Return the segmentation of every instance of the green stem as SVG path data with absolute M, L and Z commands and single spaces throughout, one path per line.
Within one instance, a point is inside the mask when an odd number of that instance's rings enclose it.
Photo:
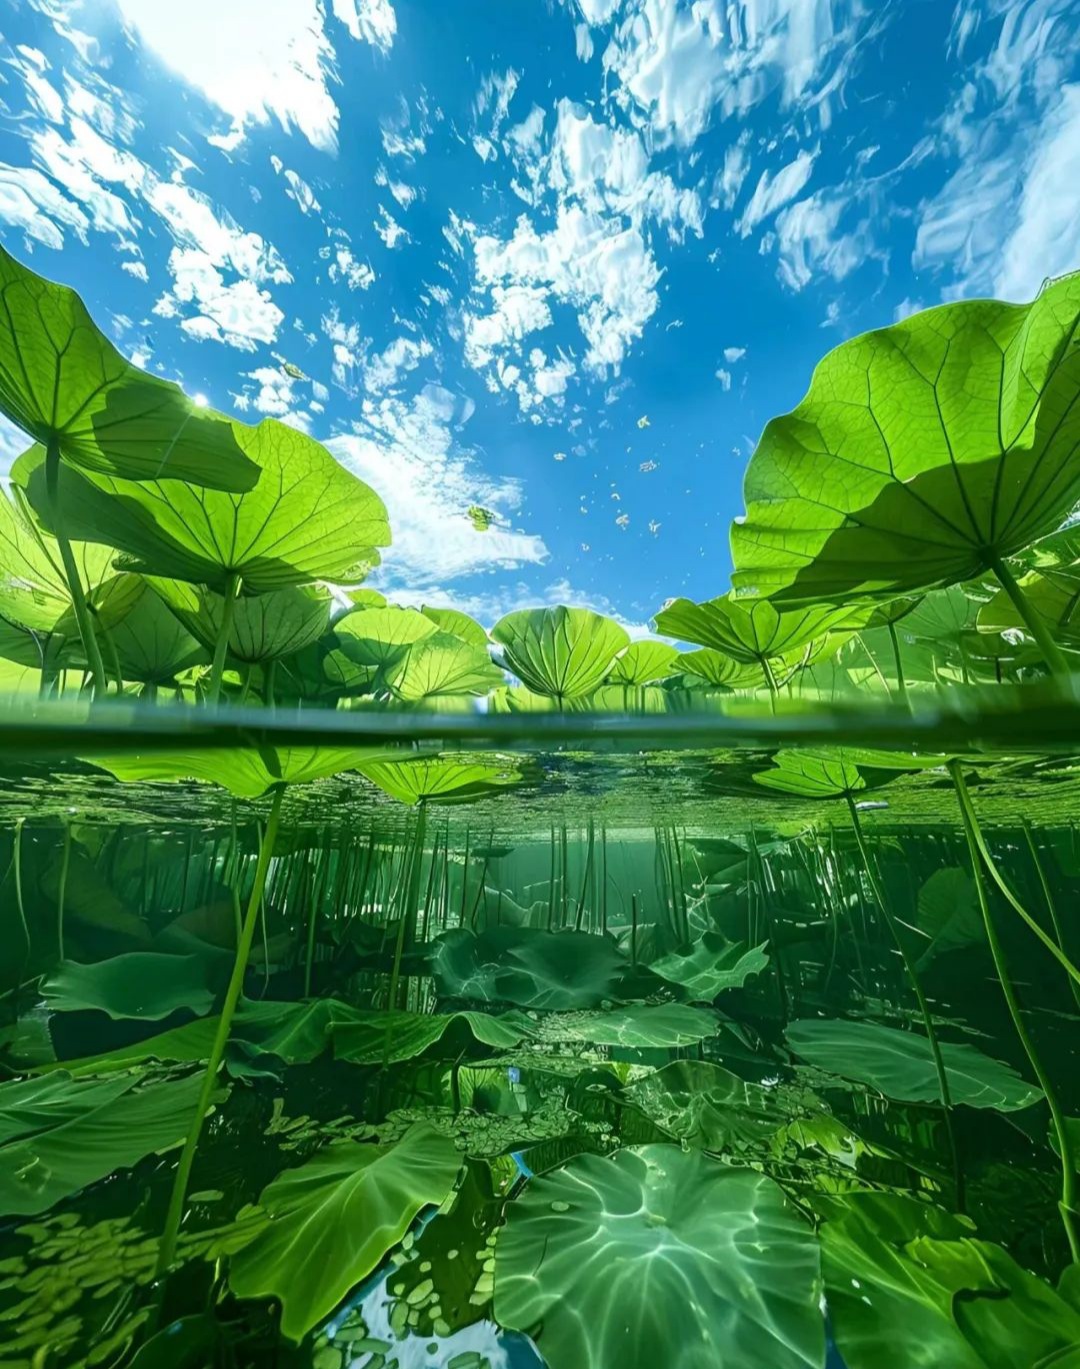
M 965 1184 L 952 1119 L 952 1103 L 947 1073 L 932 1016 L 918 975 L 905 947 L 877 871 L 866 844 L 857 808 L 851 795 L 847 793 L 846 798 L 858 849 L 876 902 L 884 918 L 903 963 L 916 997 L 930 1046 L 941 1095 L 944 1121 L 953 1161 L 954 1183 L 957 1210 L 962 1213 L 965 1208 Z
M 65 826 L 65 836 L 58 884 L 57 929 L 58 954 L 61 961 L 65 958 L 64 918 L 66 890 L 69 868 L 72 839 L 71 825 L 69 821 Z
M 897 677 L 898 692 L 902 701 L 907 702 L 908 698 L 907 686 L 903 668 L 902 658 L 897 630 L 894 623 L 890 621 L 887 626 L 892 646 Z
M 223 604 L 222 615 L 212 663 L 210 683 L 207 702 L 215 706 L 219 701 L 222 679 L 235 608 L 235 602 L 241 586 L 241 576 L 233 571 L 228 578 Z
M 983 922 L 997 974 L 1014 1028 L 1033 1071 L 1046 1098 L 1062 1164 L 1062 1194 L 1059 1208 L 1073 1263 L 1080 1263 L 1080 1230 L 1077 1219 L 1076 1164 L 1068 1128 L 1052 1082 L 1043 1065 L 1023 1017 L 1023 1012 L 1012 983 L 1004 953 L 992 915 L 983 872 L 977 822 L 970 804 L 961 801 L 961 814 Z M 958 787 L 963 784 L 958 761 L 952 760 L 949 765 Z
M 992 554 L 988 557 L 990 565 L 1029 633 L 1035 641 L 1054 676 L 1066 680 L 1070 679 L 1071 671 L 1067 658 L 1053 637 L 1046 621 L 1031 604 L 1012 572 L 1001 558 Z
M 52 437 L 47 444 L 45 466 L 46 488 L 52 512 L 54 533 L 60 553 L 64 574 L 84 649 L 91 670 L 94 692 L 107 693 L 107 678 L 100 650 L 69 538 L 66 531 L 66 522 L 59 493 L 60 463 L 61 459 L 58 440 Z
M 1027 911 L 1012 892 L 994 862 L 985 839 L 958 760 L 949 761 L 949 768 L 962 813 L 970 824 L 976 846 L 991 877 L 1009 904 L 1058 962 L 1074 982 L 1080 984 L 1080 971 L 1060 947 Z
M 1022 822 L 1029 849 L 1049 913 L 1057 942 L 1064 953 L 1066 944 L 1064 934 L 1043 862 L 1039 854 L 1029 820 L 1025 817 Z M 1070 979 L 1070 987 L 1075 1001 L 1080 1007 L 1080 985 Z
M 25 952 L 19 975 L 20 982 L 31 952 L 31 940 L 26 916 L 23 891 L 21 865 L 22 841 L 25 817 L 20 816 L 16 822 L 14 833 L 13 868 L 17 910 L 25 943 Z
M 279 784 L 274 790 L 268 823 L 260 846 L 255 875 L 231 976 L 223 1004 L 196 1108 L 178 1165 L 157 1260 L 156 1275 L 161 1277 L 174 1263 L 190 1175 L 205 1118 L 217 1080 L 243 984 L 270 862 L 277 837 L 284 787 Z

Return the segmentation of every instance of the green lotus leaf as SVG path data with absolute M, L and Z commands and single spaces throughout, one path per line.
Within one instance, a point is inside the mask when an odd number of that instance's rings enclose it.
M 1000 1247 L 972 1239 L 970 1224 L 926 1203 L 896 1193 L 856 1192 L 822 1200 L 826 1218 L 821 1231 L 821 1258 L 830 1319 L 840 1354 L 849 1369 L 889 1369 L 898 1364 L 945 1366 L 951 1369 L 999 1369 L 1006 1365 L 1067 1365 L 1056 1353 L 1080 1343 L 1080 1313 L 1043 1282 L 1021 1268 Z
M 168 608 L 143 577 L 124 572 L 105 582 L 89 599 L 107 658 L 116 660 L 122 679 L 148 684 L 165 685 L 174 682 L 177 675 L 196 666 L 209 663 L 209 653 Z
M 395 1011 L 389 1013 L 372 1011 L 352 1015 L 348 1020 L 334 1027 L 332 1035 L 335 1058 L 363 1064 L 408 1060 L 431 1048 L 459 1023 L 474 1040 L 500 1050 L 511 1049 L 532 1033 L 533 1025 L 524 1014 L 512 1012 L 498 1016 L 477 1012 L 464 1012 L 445 1014 L 425 1014 Z M 455 1045 L 445 1051 L 453 1058 L 460 1056 L 459 1033 L 451 1032 Z
M 885 1096 L 902 1102 L 941 1102 L 941 1092 L 929 1040 L 916 1032 L 900 1031 L 869 1022 L 840 1020 L 803 1020 L 790 1023 L 785 1036 L 791 1049 L 812 1065 L 876 1089 Z M 1022 1079 L 1010 1066 L 984 1054 L 969 1045 L 944 1042 L 940 1045 L 952 1103 L 1009 1112 L 1026 1108 L 1043 1099 L 1042 1090 Z
M 126 360 L 96 326 L 75 291 L 37 276 L 0 246 L 0 411 L 34 440 L 43 444 L 56 441 L 63 459 L 84 469 L 138 481 L 164 477 L 219 490 L 248 491 L 260 475 L 239 445 L 230 423 L 194 405 L 177 386 L 145 372 Z
M 386 671 L 385 680 L 398 699 L 407 702 L 415 702 L 447 695 L 483 695 L 504 682 L 503 672 L 493 665 L 485 647 L 471 644 L 441 629 L 412 644 L 405 655 Z
M 1080 350 L 1074 345 L 1080 316 L 1080 274 L 1052 281 L 1029 306 L 981 300 L 944 305 L 843 343 L 818 365 L 806 396 L 794 411 L 767 424 L 744 478 L 747 517 L 731 531 L 736 586 L 786 604 L 888 599 L 974 578 L 1057 528 L 1080 496 L 1080 412 L 1074 402 L 1080 378 Z
M 1080 648 L 1080 566 L 1029 573 L 1020 579 L 1019 585 L 1031 609 L 1046 621 L 1055 640 L 1072 649 Z M 978 630 L 982 633 L 1023 632 L 1027 627 L 1012 601 L 1002 589 L 990 601 L 979 608 L 977 619 Z
M 54 1011 L 98 1010 L 115 1019 L 161 1020 L 182 1007 L 202 1015 L 213 1007 L 217 987 L 212 965 L 203 957 L 192 955 L 173 955 L 151 952 L 130 952 L 106 960 L 85 964 L 72 961 L 63 961 L 42 986 L 42 994 L 47 1005 Z
M 76 1081 L 66 1069 L 61 1069 L 38 1078 L 7 1082 L 0 1085 L 0 1146 L 7 1146 L 10 1142 L 52 1130 L 97 1108 L 106 1106 L 134 1086 L 133 1079 Z
M 380 753 L 367 748 L 301 746 L 266 748 L 197 748 L 144 753 L 104 754 L 85 753 L 80 758 L 107 771 L 124 782 L 200 780 L 221 785 L 238 798 L 257 798 L 276 785 L 308 783 L 343 771 L 357 769 Z
M 439 631 L 432 619 L 413 609 L 388 606 L 381 608 L 358 609 L 335 621 L 334 630 L 341 652 L 356 665 L 370 669 L 387 670 L 405 658 L 413 644 Z
M 443 1203 L 455 1185 L 462 1158 L 453 1144 L 427 1124 L 416 1124 L 393 1146 L 342 1141 L 327 1146 L 299 1168 L 283 1172 L 263 1191 L 258 1201 L 271 1220 L 230 1261 L 229 1282 L 235 1295 L 246 1298 L 277 1296 L 282 1304 L 281 1331 L 296 1342 L 330 1313 L 352 1288 L 373 1271 L 404 1235 L 422 1208 Z
M 630 644 L 626 630 L 610 619 L 589 609 L 558 607 L 517 611 L 506 615 L 492 628 L 491 637 L 502 646 L 505 665 L 529 690 L 561 701 L 589 694 L 602 682 L 612 668 L 616 656 Z
M 627 962 L 611 938 L 570 931 L 550 932 L 529 928 L 495 927 L 478 934 L 462 927 L 445 933 L 431 941 L 428 962 L 440 996 L 487 1002 L 505 1002 L 533 1009 L 560 1010 L 594 1006 L 612 995 Z
M 667 1049 L 695 1045 L 717 1034 L 720 1023 L 715 1012 L 681 1003 L 667 1003 L 658 1005 L 636 1004 L 593 1012 L 583 1012 L 561 1017 L 549 1025 L 549 1031 L 561 1039 L 631 1049 Z
M 624 1090 L 625 1097 L 657 1125 L 683 1143 L 699 1149 L 721 1151 L 762 1144 L 791 1119 L 792 1114 L 779 1107 L 775 1091 L 746 1081 L 720 1066 L 707 1061 L 679 1060 L 629 1084 Z
M 20 1137 L 0 1147 L 0 1213 L 27 1215 L 43 1212 L 84 1187 L 182 1141 L 190 1125 L 202 1082 L 197 1074 L 179 1081 L 135 1087 L 135 1077 L 128 1076 L 97 1083 L 72 1082 L 71 1106 L 62 1105 L 59 1093 L 45 1102 L 43 1123 L 29 1132 L 24 1112 Z M 2 1115 L 4 1092 L 0 1087 L 0 1111 Z
M 649 639 L 640 639 L 630 643 L 617 657 L 607 677 L 607 683 L 631 686 L 643 686 L 665 678 L 671 674 L 673 666 L 679 658 L 678 650 L 670 644 Z
M 487 632 L 481 624 L 464 612 L 454 609 L 423 606 L 420 612 L 435 624 L 441 632 L 448 633 L 471 645 L 486 649 L 488 644 Z
M 920 942 L 921 952 L 918 962 L 920 967 L 939 955 L 954 950 L 984 944 L 985 933 L 977 902 L 975 885 L 970 871 L 957 867 L 945 866 L 933 872 L 919 890 L 917 904 L 917 928 L 929 940 Z
M 332 601 L 330 593 L 323 585 L 302 585 L 265 593 L 241 596 L 234 602 L 228 640 L 228 655 L 234 661 L 246 664 L 260 664 L 290 656 L 319 641 L 329 629 Z M 151 575 L 146 580 L 183 626 L 208 650 L 212 651 L 220 634 L 225 604 L 224 597 L 207 588 Z
M 523 1195 L 511 1203 L 496 1245 L 494 1312 L 499 1325 L 533 1334 L 550 1369 L 656 1369 L 714 1369 L 718 1364 L 760 1369 L 820 1369 L 825 1353 L 817 1242 L 812 1230 L 771 1179 L 750 1170 L 729 1168 L 701 1154 L 660 1144 L 621 1150 L 610 1157 L 579 1156 L 562 1169 L 530 1182 Z
M 104 543 L 123 551 L 125 567 L 142 573 L 204 585 L 224 594 L 239 582 L 246 593 L 263 593 L 317 580 L 358 582 L 378 560 L 376 549 L 391 541 L 384 506 L 374 491 L 336 461 L 317 441 L 269 417 L 252 429 L 235 424 L 236 439 L 259 473 L 259 483 L 242 495 L 202 490 L 175 480 L 127 481 L 64 469 L 58 487 L 70 537 Z M 17 460 L 11 477 L 22 487 L 39 520 L 48 529 L 52 522 L 40 448 Z
M 752 687 L 760 684 L 761 674 L 757 665 L 749 665 L 715 648 L 705 647 L 680 654 L 679 663 L 683 670 L 704 680 L 710 685 L 733 689 Z
M 674 951 L 652 962 L 649 967 L 654 973 L 684 989 L 692 1002 L 711 1002 L 719 993 L 732 988 L 741 988 L 749 977 L 763 972 L 768 966 L 769 958 L 765 943 L 755 947 L 729 941 L 719 933 L 706 932 L 688 952 Z
M 520 784 L 524 777 L 522 758 L 488 759 L 479 760 L 471 756 L 446 755 L 427 759 L 404 760 L 374 760 L 359 767 L 365 776 L 394 799 L 412 805 L 422 802 L 454 803 L 472 801 Z

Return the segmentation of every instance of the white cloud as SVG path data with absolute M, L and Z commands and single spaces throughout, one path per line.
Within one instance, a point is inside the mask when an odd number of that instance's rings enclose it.
M 389 52 L 393 44 L 397 27 L 396 15 L 390 0 L 333 0 L 333 12 L 335 17 L 345 24 L 354 39 L 363 40 L 377 47 L 384 52 Z
M 25 433 L 0 413 L 0 478 L 8 477 L 13 462 L 31 445 Z
M 411 241 L 409 233 L 402 225 L 398 223 L 384 206 L 379 205 L 379 217 L 373 224 L 376 232 L 388 249 L 393 250 L 400 243 Z
M 489 629 L 503 616 L 522 609 L 563 605 L 583 607 L 613 618 L 622 625 L 633 639 L 654 636 L 648 624 L 625 618 L 607 596 L 596 594 L 573 585 L 567 578 L 561 577 L 538 589 L 521 581 L 505 584 L 494 590 L 451 589 L 431 584 L 419 592 L 405 587 L 385 589 L 387 596 L 392 602 L 405 605 L 455 608 L 470 615 Z
M 363 367 L 363 378 L 366 389 L 372 393 L 378 393 L 395 388 L 402 377 L 416 368 L 422 360 L 432 354 L 431 344 L 425 339 L 416 340 L 400 336 L 390 343 L 385 349 L 366 360 Z
M 722 390 L 726 392 L 730 391 L 732 384 L 732 377 L 731 372 L 723 368 L 719 368 L 715 373 L 716 378 L 720 383 Z
M 80 207 L 65 197 L 50 180 L 33 168 L 17 168 L 0 162 L 0 220 L 23 232 L 28 241 L 35 241 L 55 250 L 62 248 L 64 243 L 64 228 L 70 229 L 85 243 L 90 221 Z
M 126 261 L 121 264 L 121 269 L 143 283 L 147 283 L 149 278 L 147 269 L 144 262 L 140 261 Z
M 735 225 L 740 237 L 745 238 L 751 234 L 756 226 L 796 197 L 810 180 L 817 153 L 803 150 L 791 161 L 773 175 L 767 170 L 762 173 L 751 197 Z
M 781 212 L 776 221 L 776 241 L 779 258 L 778 275 L 788 287 L 797 291 L 808 285 L 816 273 L 823 273 L 835 280 L 843 279 L 875 253 L 869 220 L 862 220 L 849 232 L 838 232 L 839 223 L 849 205 L 842 192 L 820 192 L 797 202 Z
M 194 306 L 195 312 L 181 318 L 180 327 L 191 337 L 201 341 L 211 340 L 228 344 L 241 350 L 254 351 L 258 345 L 273 342 L 284 315 L 265 290 L 261 290 L 254 280 L 246 278 L 227 283 L 209 255 L 196 248 L 173 248 L 168 265 L 174 282 L 172 291 L 164 293 L 154 306 L 154 314 L 173 319 L 184 313 L 183 306 Z
M 730 365 L 735 364 L 746 356 L 747 350 L 745 347 L 739 347 L 731 346 L 723 349 L 723 356 L 725 361 Z
M 541 537 L 497 525 L 482 533 L 475 531 L 465 513 L 473 502 L 509 516 L 520 506 L 521 490 L 516 480 L 489 478 L 478 469 L 471 452 L 460 446 L 456 434 L 464 413 L 459 400 L 441 387 L 428 386 L 410 402 L 397 399 L 365 400 L 362 421 L 355 435 L 332 438 L 328 445 L 337 457 L 375 488 L 386 502 L 394 538 L 379 578 L 391 586 L 403 584 L 422 594 L 442 582 L 480 571 L 509 568 L 546 559 L 547 552 Z

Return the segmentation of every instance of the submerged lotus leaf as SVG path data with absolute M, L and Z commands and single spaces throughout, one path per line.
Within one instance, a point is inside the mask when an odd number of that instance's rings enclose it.
M 623 1090 L 628 1100 L 661 1128 L 686 1144 L 705 1150 L 724 1151 L 762 1144 L 793 1117 L 778 1105 L 776 1091 L 746 1081 L 722 1067 L 707 1061 L 679 1060 L 633 1082 Z
M 607 677 L 607 683 L 634 686 L 643 686 L 665 678 L 670 675 L 679 657 L 677 649 L 670 644 L 649 639 L 640 639 L 630 643 L 617 657 Z
M 520 784 L 524 777 L 521 758 L 507 758 L 503 761 L 447 755 L 433 758 L 400 761 L 390 760 L 374 760 L 359 766 L 365 776 L 394 799 L 412 805 L 422 802 L 454 803 L 472 801 Z
M 917 928 L 928 940 L 916 943 L 922 947 L 918 965 L 923 965 L 935 957 L 952 950 L 983 944 L 985 933 L 977 903 L 976 888 L 970 871 L 957 867 L 945 866 L 933 872 L 919 890 L 917 904 Z
M 417 1123 L 393 1146 L 345 1141 L 330 1144 L 301 1166 L 280 1174 L 262 1193 L 258 1202 L 271 1220 L 230 1261 L 229 1283 L 236 1296 L 247 1298 L 275 1296 L 282 1302 L 281 1331 L 288 1338 L 297 1342 L 336 1307 L 346 1294 L 374 1270 L 401 1239 L 422 1208 L 443 1203 L 456 1183 L 462 1159 L 454 1144 L 427 1124 Z
M 388 669 L 385 676 L 386 683 L 401 701 L 414 702 L 450 695 L 484 695 L 491 689 L 504 683 L 503 672 L 493 665 L 485 647 L 469 643 L 441 629 L 412 644 L 407 653 Z
M 46 444 L 55 440 L 64 459 L 85 469 L 142 481 L 164 477 L 221 490 L 244 491 L 255 485 L 260 472 L 244 455 L 228 422 L 194 405 L 177 386 L 129 363 L 96 326 L 78 295 L 71 289 L 38 276 L 0 247 L 0 411 L 34 440 Z
M 791 604 L 895 597 L 974 578 L 1056 528 L 1080 497 L 1080 410 L 1074 402 L 1080 380 L 1080 351 L 1075 344 L 1080 318 L 1080 273 L 1053 280 L 1029 306 L 982 300 L 947 304 L 845 342 L 819 363 L 806 396 L 793 412 L 767 424 L 744 478 L 747 515 L 731 532 L 736 586 Z
M 684 989 L 691 1001 L 710 1002 L 721 992 L 734 988 L 741 988 L 749 977 L 760 973 L 768 967 L 767 942 L 752 948 L 743 943 L 730 942 L 719 933 L 707 932 L 690 949 L 674 951 L 652 962 L 649 967 L 654 973 Z
M 819 1255 L 813 1231 L 770 1178 L 749 1170 L 729 1168 L 701 1154 L 661 1144 L 621 1150 L 610 1157 L 580 1156 L 555 1173 L 531 1181 L 522 1196 L 511 1202 L 496 1244 L 494 1314 L 500 1325 L 534 1334 L 549 1369 L 656 1369 L 714 1369 L 720 1365 L 751 1369 L 816 1369 L 825 1361 L 824 1324 L 820 1309 Z
M 797 750 L 783 750 L 774 754 L 772 768 L 754 773 L 754 783 L 773 790 L 805 798 L 835 798 L 877 788 L 894 780 L 903 772 L 937 768 L 944 764 L 946 757 L 868 748 L 808 748 Z
M 408 1060 L 429 1049 L 451 1032 L 455 1045 L 447 1053 L 456 1058 L 460 1053 L 457 1033 L 450 1030 L 460 1023 L 472 1038 L 483 1044 L 501 1050 L 511 1049 L 532 1033 L 533 1025 L 524 1014 L 512 1012 L 498 1016 L 476 1012 L 464 1012 L 445 1014 L 424 1014 L 399 1011 L 356 1013 L 332 1029 L 335 1058 L 362 1064 Z
M 258 484 L 242 495 L 199 489 L 174 479 L 133 482 L 63 469 L 58 487 L 70 537 L 106 543 L 122 551 L 126 568 L 148 574 L 197 583 L 224 594 L 237 576 L 248 593 L 263 593 L 317 580 L 358 582 L 378 560 L 377 548 L 390 544 L 385 508 L 376 493 L 334 459 L 316 440 L 269 417 L 253 428 L 234 425 L 238 442 L 259 472 Z M 46 528 L 51 526 L 50 507 L 40 449 L 21 457 L 11 472 Z
M 170 1148 L 182 1141 L 188 1130 L 202 1083 L 197 1074 L 176 1082 L 159 1083 L 137 1088 L 134 1075 L 99 1083 L 72 1081 L 71 1107 L 63 1108 L 60 1094 L 53 1094 L 45 1106 L 43 1125 L 28 1132 L 24 1118 L 21 1137 L 0 1147 L 0 1214 L 30 1215 L 46 1211 L 66 1197 L 120 1169 L 128 1168 L 149 1154 Z M 3 1113 L 3 1091 L 0 1087 L 0 1117 Z
M 681 1003 L 635 1004 L 598 1011 L 575 1013 L 550 1019 L 543 1025 L 542 1034 L 549 1039 L 635 1049 L 670 1049 L 698 1044 L 718 1033 L 720 1021 L 715 1012 Z
M 601 684 L 611 669 L 617 654 L 629 645 L 629 636 L 622 627 L 611 619 L 590 610 L 559 606 L 550 608 L 517 611 L 506 615 L 492 629 L 491 636 L 502 648 L 506 666 L 532 691 L 561 701 L 589 694 Z
M 171 955 L 153 952 L 130 952 L 106 960 L 85 964 L 64 960 L 50 975 L 40 990 L 47 1005 L 54 1011 L 98 1010 L 115 1019 L 160 1020 L 183 1008 L 198 1014 L 208 1012 L 214 1003 L 216 978 L 212 965 L 206 958 L 193 955 Z
M 955 1369 L 1001 1369 L 1007 1365 L 1070 1365 L 1069 1353 L 1080 1341 L 1080 1312 L 1038 1279 L 1019 1266 L 998 1246 L 972 1239 L 969 1223 L 930 1205 L 896 1193 L 856 1192 L 818 1200 L 826 1218 L 821 1233 L 822 1267 L 831 1323 L 839 1351 L 848 1369 L 891 1369 L 898 1364 Z
M 324 586 L 303 585 L 260 594 L 244 595 L 234 601 L 228 641 L 228 655 L 232 660 L 246 664 L 260 664 L 290 656 L 319 641 L 329 629 L 332 603 L 330 592 Z M 147 581 L 171 612 L 206 649 L 212 650 L 220 635 L 225 605 L 224 597 L 206 588 L 181 581 L 152 576 Z
M 238 798 L 257 798 L 276 785 L 307 783 L 345 771 L 358 769 L 377 753 L 368 748 L 302 746 L 288 747 L 198 748 L 140 753 L 108 754 L 84 753 L 80 758 L 111 773 L 124 782 L 200 780 L 221 785 Z
M 814 1066 L 871 1087 L 887 1097 L 904 1102 L 941 1102 L 940 1086 L 929 1041 L 925 1036 L 911 1031 L 901 1031 L 864 1021 L 807 1019 L 790 1023 L 785 1034 L 791 1050 Z M 1004 1111 L 1022 1110 L 1043 1099 L 1040 1088 L 1027 1083 L 1008 1065 L 978 1051 L 968 1044 L 940 1043 L 952 1103 Z
M 531 928 L 497 927 L 478 934 L 461 927 L 435 938 L 430 944 L 429 965 L 440 995 L 446 997 L 512 1003 L 521 1007 L 556 1010 L 591 1007 L 612 996 L 627 963 L 612 938 L 571 931 L 549 932 Z

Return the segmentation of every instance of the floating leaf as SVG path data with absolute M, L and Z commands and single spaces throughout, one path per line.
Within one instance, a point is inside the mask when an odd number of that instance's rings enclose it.
M 440 995 L 447 997 L 512 1003 L 522 1007 L 556 1010 L 590 1007 L 611 996 L 627 964 L 611 938 L 570 931 L 548 932 L 530 928 L 496 927 L 479 934 L 460 928 L 443 934 L 431 942 L 429 964 Z
M 818 365 L 806 397 L 792 413 L 769 422 L 749 464 L 745 481 L 747 517 L 731 531 L 736 584 L 784 603 L 850 602 L 853 596 L 885 599 L 974 578 L 1056 528 L 1080 496 L 1080 411 L 1074 402 L 1080 380 L 1080 350 L 1074 345 L 1080 314 L 1080 274 L 1053 280 L 1029 306 L 982 300 L 948 304 L 843 343 Z
M 719 1017 L 710 1011 L 677 1002 L 657 1005 L 637 1004 L 594 1012 L 580 1013 L 557 1019 L 552 1025 L 559 1038 L 630 1049 L 668 1049 L 698 1044 L 703 1040 L 716 1035 L 719 1029 Z
M 203 1015 L 214 1005 L 213 969 L 205 958 L 193 955 L 181 956 L 149 952 L 131 952 L 91 964 L 63 961 L 43 985 L 42 994 L 47 1004 L 55 1011 L 98 1010 L 115 1019 L 161 1020 L 181 1008 Z
M 663 978 L 684 988 L 692 1001 L 711 1002 L 719 993 L 732 988 L 741 988 L 749 977 L 765 970 L 770 963 L 765 944 L 750 948 L 743 943 L 731 943 L 719 933 L 706 932 L 688 952 L 674 951 L 652 962 L 649 968 Z
M 58 442 L 62 458 L 82 468 L 139 481 L 163 477 L 220 490 L 245 491 L 254 485 L 260 473 L 239 447 L 232 426 L 218 416 L 196 407 L 177 386 L 147 373 L 127 361 L 96 326 L 77 293 L 38 276 L 0 247 L 0 411 L 38 443 Z
M 441 1014 L 425 1014 L 396 1011 L 356 1013 L 333 1029 L 334 1057 L 362 1064 L 399 1061 L 413 1058 L 434 1046 L 459 1022 L 476 1041 L 500 1050 L 512 1049 L 533 1032 L 533 1025 L 524 1014 L 512 1012 L 500 1015 L 472 1012 Z M 449 1053 L 456 1058 L 460 1053 L 460 1046 L 456 1045 Z
M 375 1269 L 403 1236 L 422 1207 L 444 1202 L 453 1187 L 462 1163 L 454 1144 L 426 1124 L 415 1124 L 396 1144 L 384 1146 L 344 1141 L 327 1146 L 299 1168 L 283 1172 L 262 1192 L 259 1202 L 271 1220 L 230 1262 L 229 1283 L 236 1296 L 247 1298 L 276 1296 L 282 1303 L 281 1331 L 296 1342 L 331 1312 L 349 1291 Z
M 80 758 L 108 771 L 124 782 L 199 780 L 219 784 L 239 798 L 257 798 L 275 785 L 306 783 L 348 770 L 357 769 L 376 755 L 370 748 L 299 747 L 212 748 L 144 753 L 133 752 L 120 755 L 85 754 Z
M 404 761 L 374 760 L 359 767 L 370 780 L 392 797 L 403 803 L 414 805 L 422 801 L 448 803 L 468 801 L 487 796 L 521 783 L 524 777 L 518 758 L 508 758 L 505 763 L 448 756 Z
M 940 1088 L 929 1040 L 924 1036 L 871 1023 L 841 1020 L 804 1020 L 790 1023 L 786 1035 L 791 1049 L 817 1067 L 874 1088 L 887 1097 L 906 1102 L 941 1102 Z M 1025 1081 L 1009 1066 L 965 1044 L 940 1043 L 952 1103 L 1011 1112 L 1028 1107 L 1044 1098 L 1041 1090 Z
M 824 1361 L 824 1323 L 819 1307 L 819 1261 L 815 1235 L 772 1180 L 753 1171 L 728 1168 L 705 1156 L 664 1144 L 621 1150 L 611 1157 L 580 1156 L 553 1174 L 531 1181 L 522 1196 L 510 1204 L 496 1246 L 494 1313 L 500 1325 L 534 1334 L 550 1369 L 653 1369 L 659 1365 L 696 1369 L 729 1364 L 748 1369 L 817 1369 Z
M 630 644 L 625 630 L 611 619 L 590 610 L 560 607 L 517 611 L 504 616 L 491 631 L 492 638 L 503 647 L 506 666 L 532 691 L 561 700 L 587 695 L 598 686 L 609 672 L 618 653 Z

